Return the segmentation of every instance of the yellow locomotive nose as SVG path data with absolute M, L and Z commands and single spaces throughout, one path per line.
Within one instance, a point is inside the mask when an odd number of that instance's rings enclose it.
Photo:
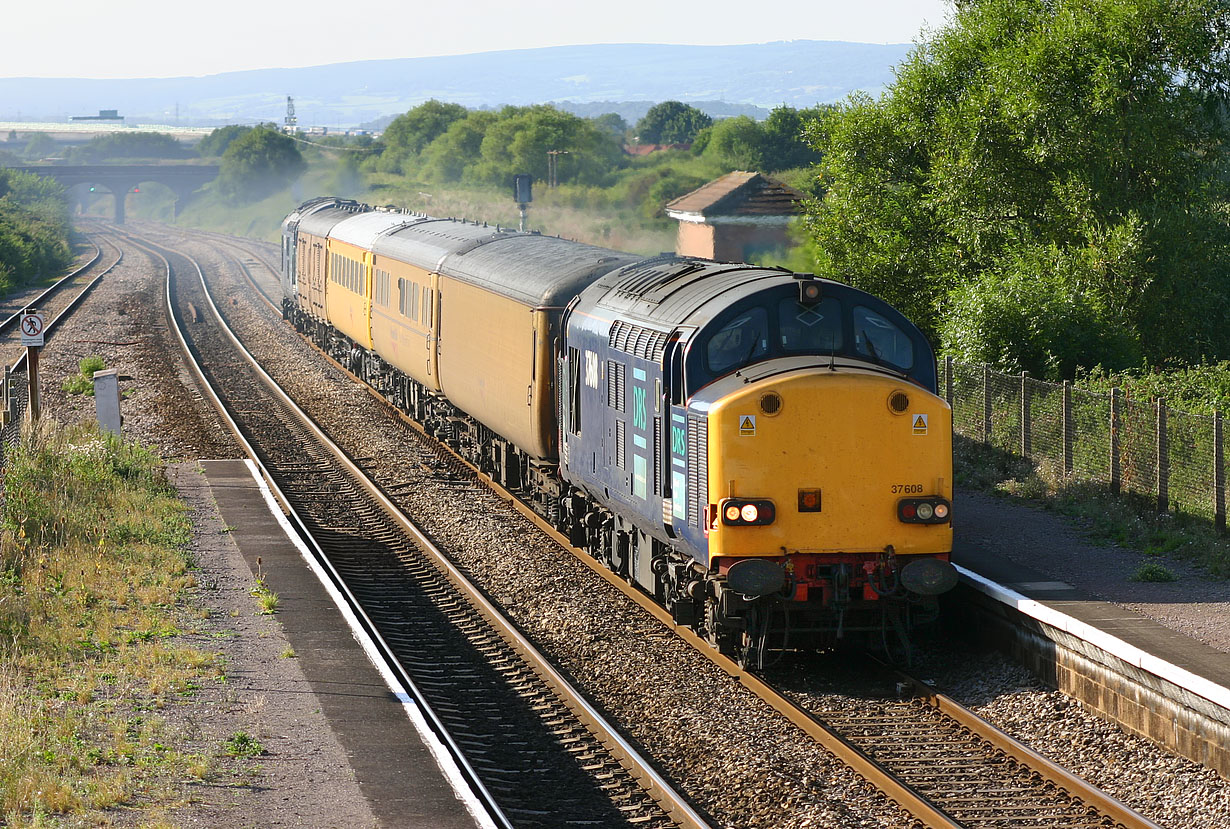
M 951 411 L 944 400 L 911 383 L 876 372 L 846 369 L 832 372 L 792 371 L 746 385 L 718 402 L 709 412 L 709 551 L 711 557 L 779 556 L 800 553 L 881 553 L 890 547 L 899 556 L 946 553 L 951 550 Z M 743 504 L 768 504 L 772 522 L 743 520 Z M 763 505 L 751 512 L 764 515 Z

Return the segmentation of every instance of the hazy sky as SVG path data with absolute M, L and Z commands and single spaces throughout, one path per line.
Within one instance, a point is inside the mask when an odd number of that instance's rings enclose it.
M 8 4 L 1 16 L 4 48 L 0 48 L 0 77 L 69 77 L 108 78 L 201 75 L 256 68 L 308 66 L 356 60 L 445 55 L 520 48 L 593 43 L 667 43 L 713 45 L 791 40 L 837 40 L 876 43 L 907 43 L 915 40 L 924 25 L 942 25 L 949 8 L 945 0 L 710 0 L 684 3 L 654 0 L 573 3 L 544 0 L 461 0 L 457 2 L 414 2 L 410 0 L 302 0 L 276 3 L 260 0 L 27 0 Z

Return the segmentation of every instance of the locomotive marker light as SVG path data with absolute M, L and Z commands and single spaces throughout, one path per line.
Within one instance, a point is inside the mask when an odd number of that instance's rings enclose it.
M 815 280 L 814 274 L 810 273 L 796 273 L 793 278 L 799 282 L 799 303 L 808 308 L 819 302 L 822 297 L 821 283 Z

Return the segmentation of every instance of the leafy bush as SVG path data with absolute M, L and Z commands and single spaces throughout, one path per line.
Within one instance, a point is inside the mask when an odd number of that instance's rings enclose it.
M 1153 562 L 1143 562 L 1136 570 L 1129 579 L 1138 582 L 1173 582 L 1177 580 L 1177 576 L 1166 566 Z
M 222 156 L 217 186 L 225 198 L 232 203 L 248 203 L 262 199 L 286 187 L 306 170 L 306 164 L 293 139 L 271 129 L 260 128 L 248 131 L 231 142 Z
M 16 286 L 64 268 L 71 259 L 68 213 L 62 187 L 53 180 L 22 172 L 0 169 L 0 292 L 6 292 Z

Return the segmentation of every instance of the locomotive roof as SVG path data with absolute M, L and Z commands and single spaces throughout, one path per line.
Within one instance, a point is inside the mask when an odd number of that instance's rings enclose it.
M 775 282 L 789 281 L 793 276 L 787 271 L 744 264 L 721 263 L 702 259 L 684 258 L 667 255 L 629 265 L 599 280 L 595 287 L 606 289 L 595 298 L 597 305 L 669 330 L 679 324 L 702 325 L 720 311 Z M 709 302 L 721 296 L 723 301 L 710 307 Z

